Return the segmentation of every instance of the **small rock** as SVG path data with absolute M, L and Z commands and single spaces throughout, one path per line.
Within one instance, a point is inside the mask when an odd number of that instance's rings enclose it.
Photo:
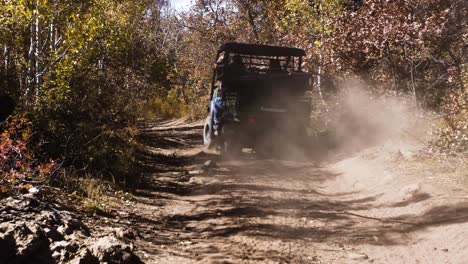
M 138 236 L 138 232 L 137 231 L 132 229 L 131 229 L 118 228 L 114 229 L 114 232 L 117 237 L 120 238 L 134 239 Z
M 362 253 L 351 253 L 347 256 L 351 259 L 354 260 L 365 260 L 369 258 L 366 254 Z
M 65 231 L 66 229 L 66 227 L 61 225 L 62 226 L 59 226 L 56 230 L 59 234 L 63 236 L 67 235 Z
M 56 229 L 52 228 L 44 228 L 44 230 L 46 237 L 53 241 L 60 241 L 64 239 L 64 236 L 59 232 Z
M 413 184 L 411 184 L 406 186 L 401 189 L 400 193 L 404 196 L 409 198 L 415 195 L 415 194 L 422 193 L 422 188 L 421 184 L 417 183 Z
M 56 212 L 53 212 L 44 210 L 40 212 L 40 214 L 36 217 L 36 221 L 44 222 L 47 225 L 59 225 L 63 223 L 63 220 L 61 216 Z
M 83 248 L 85 249 L 81 250 L 77 257 L 76 257 L 69 262 L 71 264 L 99 264 L 99 259 L 94 256 L 91 253 L 88 248 Z
M 216 168 L 217 166 L 217 164 L 211 160 L 209 160 L 205 162 L 203 166 L 204 169 Z
M 143 263 L 133 252 L 133 245 L 124 243 L 120 241 L 115 237 L 111 236 L 107 236 L 99 239 L 92 244 L 90 248 L 92 254 L 98 258 L 100 262 L 119 263 L 134 263 L 136 264 Z
M 63 256 L 63 252 L 59 251 L 54 251 L 52 254 L 52 258 L 57 262 L 62 261 L 64 257 Z
M 189 241 L 182 241 L 178 243 L 182 246 L 189 246 L 193 244 L 193 242 Z
M 203 181 L 202 180 L 195 177 L 192 177 L 188 182 L 188 184 L 199 185 L 203 184 Z
M 404 160 L 409 160 L 415 157 L 417 154 L 418 153 L 402 149 L 400 149 L 396 152 L 395 159 L 399 160 L 403 159 Z
M 77 243 L 75 242 L 63 241 L 59 241 L 51 244 L 50 248 L 52 251 L 56 251 L 65 250 L 68 252 L 70 252 L 74 253 L 78 251 L 79 247 Z
M 120 217 L 125 217 L 123 218 L 129 217 L 129 213 L 121 211 L 122 212 L 117 212 Z
M 75 231 L 79 231 L 86 236 L 88 236 L 90 235 L 90 231 L 88 227 L 87 227 L 81 222 L 75 219 L 70 219 L 64 223 L 66 224 L 64 225 L 62 225 L 57 228 L 57 231 L 61 234 L 65 236 L 66 235 L 72 235 Z
M 35 187 L 30 187 L 32 188 L 29 188 L 28 192 L 32 194 L 36 194 L 39 193 L 39 189 Z
M 58 251 L 62 249 L 65 249 L 70 246 L 70 242 L 66 241 L 60 241 L 56 242 L 52 244 L 51 243 L 50 249 L 53 251 Z
M 449 250 L 445 248 L 446 249 L 442 249 L 443 252 L 448 252 Z

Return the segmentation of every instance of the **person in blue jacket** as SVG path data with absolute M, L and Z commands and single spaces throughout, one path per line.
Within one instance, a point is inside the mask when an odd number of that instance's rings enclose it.
M 214 98 L 212 103 L 213 115 L 213 126 L 215 135 L 217 136 L 222 128 L 221 119 L 222 119 L 223 111 L 222 92 L 221 88 L 218 88 L 216 93 L 216 97 Z

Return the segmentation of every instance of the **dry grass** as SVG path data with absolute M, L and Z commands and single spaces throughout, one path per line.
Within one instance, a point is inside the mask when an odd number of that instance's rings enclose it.
M 451 190 L 461 190 L 466 193 L 468 193 L 468 154 L 448 155 L 444 154 L 424 153 L 425 154 L 420 154 L 410 159 L 401 161 L 398 163 L 399 169 L 410 175 L 422 175 L 436 185 L 442 188 L 447 187 Z
M 63 195 L 68 196 L 68 201 L 72 201 L 68 205 L 74 208 L 78 211 L 90 214 L 104 215 L 108 214 L 116 208 L 120 207 L 123 203 L 132 199 L 133 195 L 120 189 L 117 185 L 110 181 L 103 179 L 102 175 L 99 177 L 87 174 L 79 176 L 77 171 L 68 171 L 64 169 L 61 174 L 54 177 L 52 184 L 62 190 Z

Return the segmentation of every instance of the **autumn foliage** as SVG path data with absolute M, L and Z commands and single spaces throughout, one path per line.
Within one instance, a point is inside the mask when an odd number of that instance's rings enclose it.
M 30 146 L 31 132 L 31 122 L 22 117 L 12 117 L 7 122 L 4 131 L 2 131 L 0 141 L 0 195 L 19 189 L 28 189 L 33 182 L 39 183 L 45 181 L 52 172 L 56 166 L 55 162 L 42 162 L 36 157 Z

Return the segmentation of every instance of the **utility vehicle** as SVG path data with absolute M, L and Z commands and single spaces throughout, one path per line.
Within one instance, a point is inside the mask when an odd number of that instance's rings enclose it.
M 243 148 L 250 148 L 261 154 L 271 154 L 291 145 L 300 146 L 305 136 L 310 117 L 310 101 L 306 96 L 306 92 L 311 88 L 312 80 L 311 75 L 303 71 L 302 66 L 303 58 L 306 54 L 304 50 L 296 48 L 230 42 L 221 46 L 217 53 L 213 73 L 210 98 L 207 109 L 208 113 L 204 126 L 204 144 L 211 148 L 217 148 L 223 153 L 237 153 Z

